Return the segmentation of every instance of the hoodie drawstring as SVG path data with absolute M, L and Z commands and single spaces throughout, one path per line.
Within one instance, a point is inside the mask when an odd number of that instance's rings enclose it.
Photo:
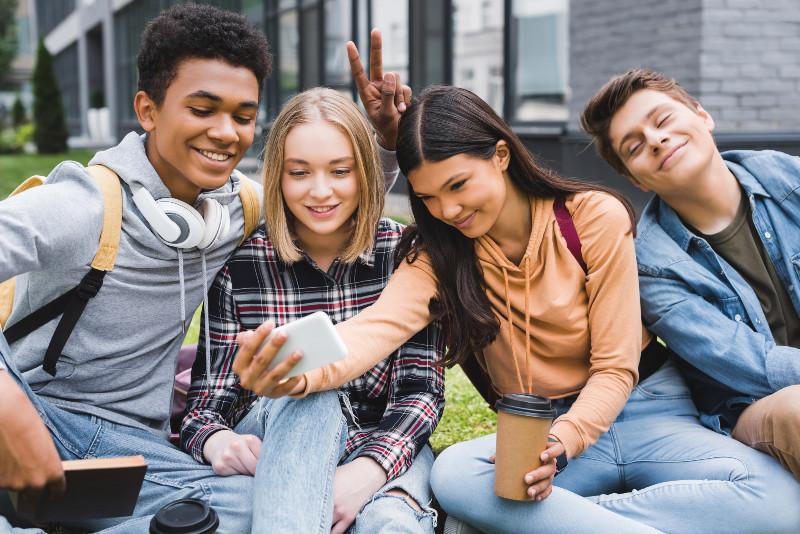
M 530 258 L 528 255 L 523 260 L 523 275 L 525 279 L 525 295 L 524 299 L 525 315 L 525 339 L 526 343 L 525 358 L 525 369 L 529 385 L 529 392 L 533 393 L 533 377 L 529 370 L 530 350 L 530 313 L 529 304 L 530 282 L 529 276 Z
M 505 288 L 505 299 L 507 311 L 507 320 L 509 341 L 511 348 L 512 356 L 520 388 L 520 392 L 525 392 L 524 384 L 514 346 L 513 337 L 512 312 L 510 299 L 509 280 L 507 269 L 505 267 L 501 267 L 503 272 Z
M 211 342 L 210 338 L 209 327 L 208 297 L 207 272 L 206 254 L 204 250 L 201 250 L 202 277 L 203 289 L 203 312 L 204 316 L 203 320 L 204 328 L 206 372 L 209 382 L 211 378 L 211 363 L 210 346 Z
M 530 315 L 529 302 L 530 282 L 529 278 L 530 258 L 528 255 L 523 260 L 523 275 L 525 279 L 524 311 L 525 321 L 525 354 L 524 363 L 526 380 L 524 380 L 522 375 L 514 346 L 512 309 L 511 305 L 509 279 L 507 268 L 500 266 L 503 272 L 505 289 L 505 300 L 507 315 L 507 322 L 508 336 L 520 390 L 522 392 L 528 393 L 533 392 L 533 378 L 531 374 L 529 366 L 530 354 Z M 525 386 L 526 381 L 528 385 L 528 390 Z
M 186 317 L 185 294 L 184 265 L 182 249 L 177 248 L 178 260 L 179 278 L 180 292 L 181 323 L 182 334 L 186 334 Z
M 205 341 L 204 345 L 205 351 L 206 374 L 209 380 L 211 367 L 210 342 L 208 306 L 207 265 L 205 250 L 200 250 L 201 261 L 202 277 L 204 337 Z M 177 248 L 178 258 L 181 318 L 182 333 L 186 334 L 186 315 L 185 292 L 184 267 L 183 254 L 182 249 Z

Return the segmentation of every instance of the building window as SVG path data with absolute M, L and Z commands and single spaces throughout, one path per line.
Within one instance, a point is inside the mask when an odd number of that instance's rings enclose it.
M 324 83 L 328 86 L 349 92 L 350 84 L 350 73 L 348 60 L 345 47 L 345 43 L 353 38 L 352 23 L 352 0 L 325 0 L 324 8 L 325 16 L 324 69 Z
M 133 108 L 133 100 L 138 86 L 137 59 L 141 35 L 147 22 L 158 14 L 162 8 L 161 2 L 157 0 L 146 0 L 130 4 L 114 14 L 114 39 L 115 71 L 116 81 L 117 137 L 121 138 L 131 130 L 140 129 Z
M 382 43 L 383 65 L 384 72 L 393 71 L 398 73 L 403 83 L 409 83 L 409 38 L 408 34 L 409 22 L 408 2 L 401 0 L 371 0 L 371 27 L 380 29 L 383 37 Z M 368 68 L 368 47 L 360 50 L 365 68 Z
M 265 18 L 265 0 L 242 0 L 242 10 L 247 20 L 257 27 L 263 29 Z
M 503 115 L 503 29 L 504 11 L 502 2 L 488 2 L 484 0 L 453 0 L 453 61 L 454 85 L 466 88 L 484 99 L 498 114 Z
M 279 6 L 281 10 L 278 15 L 277 71 L 279 104 L 280 107 L 299 90 L 300 85 L 299 74 L 299 38 L 298 11 L 293 0 L 281 0 Z
M 568 94 L 568 0 L 513 0 L 509 32 L 510 52 L 510 85 L 509 92 L 511 104 L 508 110 L 511 120 L 519 122 L 533 122 L 566 121 L 568 116 L 566 101 Z
M 301 11 L 300 15 L 301 19 L 300 42 L 301 58 L 301 90 L 320 85 L 321 47 L 322 38 L 321 33 L 320 7 L 317 0 L 302 0 Z
M 76 42 L 65 49 L 53 58 L 53 68 L 61 90 L 66 122 L 70 135 L 77 136 L 81 134 L 80 89 L 78 73 L 78 51 Z
M 36 16 L 39 35 L 45 36 L 56 27 L 75 10 L 75 0 L 36 0 Z

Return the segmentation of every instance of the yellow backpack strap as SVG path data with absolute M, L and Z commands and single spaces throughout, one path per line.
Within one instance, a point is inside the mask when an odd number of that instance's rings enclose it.
M 239 194 L 243 209 L 244 223 L 243 235 L 239 243 L 240 245 L 246 241 L 259 224 L 260 218 L 260 204 L 257 191 L 250 180 L 240 173 L 240 190 Z
M 11 314 L 13 307 L 16 282 L 16 276 L 0 283 L 0 329 L 3 328 Z M 46 177 L 36 175 L 30 177 L 17 187 L 13 191 L 9 196 L 10 197 L 43 184 Z
M 34 187 L 36 187 L 43 184 L 45 180 L 45 177 L 37 175 L 34 175 L 25 180 L 25 181 L 15 188 L 9 196 L 10 197 L 23 192 Z
M 0 329 L 1 331 L 12 312 L 13 307 L 15 288 L 15 282 L 16 278 L 12 278 L 1 283 L 0 284 Z
M 113 269 L 119 248 L 122 218 L 122 191 L 118 176 L 107 167 L 100 165 L 93 165 L 86 168 L 101 190 L 104 204 L 103 219 L 103 224 L 98 248 L 91 264 L 92 268 L 108 272 Z

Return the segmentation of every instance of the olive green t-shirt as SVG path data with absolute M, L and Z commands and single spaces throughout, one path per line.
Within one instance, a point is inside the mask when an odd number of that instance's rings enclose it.
M 750 206 L 744 191 L 740 205 L 734 219 L 729 226 L 717 233 L 710 235 L 697 233 L 706 239 L 713 249 L 738 271 L 738 272 L 753 289 L 757 296 L 767 320 L 776 344 L 800 348 L 800 321 L 788 294 L 776 272 L 752 221 Z

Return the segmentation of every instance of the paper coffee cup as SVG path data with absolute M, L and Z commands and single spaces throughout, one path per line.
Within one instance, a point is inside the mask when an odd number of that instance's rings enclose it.
M 549 399 L 530 394 L 507 394 L 496 402 L 497 416 L 497 423 L 495 472 L 495 494 L 500 497 L 515 500 L 530 500 L 527 491 L 530 486 L 523 481 L 526 474 L 541 465 L 540 455 L 547 448 L 547 438 L 555 413 Z
M 209 506 L 207 502 L 196 499 L 182 499 L 168 504 L 161 508 L 151 520 L 149 534 L 215 534 L 219 526 L 219 518 L 214 509 Z

